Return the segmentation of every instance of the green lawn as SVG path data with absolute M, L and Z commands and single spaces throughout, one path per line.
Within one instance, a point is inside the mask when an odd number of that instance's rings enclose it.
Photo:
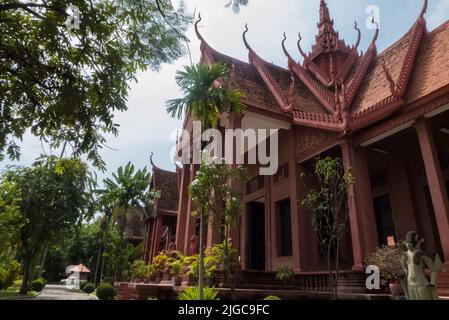
M 12 287 L 6 290 L 0 291 L 0 300 L 16 300 L 30 298 L 37 296 L 39 293 L 40 292 L 32 291 L 28 292 L 28 294 L 26 295 L 19 294 L 19 289 L 17 289 Z

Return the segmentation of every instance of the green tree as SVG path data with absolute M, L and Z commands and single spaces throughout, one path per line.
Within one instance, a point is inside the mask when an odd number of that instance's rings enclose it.
M 87 165 L 76 158 L 62 159 L 55 157 L 40 158 L 32 167 L 12 167 L 2 176 L 2 181 L 16 184 L 20 191 L 20 200 L 19 204 L 21 215 L 29 222 L 21 228 L 19 233 L 18 250 L 23 266 L 23 283 L 20 293 L 27 294 L 32 277 L 33 269 L 40 254 L 48 243 L 56 240 L 65 235 L 66 231 L 85 217 L 85 208 L 88 204 L 89 198 L 86 191 L 88 176 Z
M 20 201 L 20 192 L 17 185 L 13 182 L 2 180 L 0 183 L 0 255 L 5 252 L 10 250 L 18 240 L 19 232 L 22 227 L 26 224 L 26 221 L 21 214 L 19 205 Z
M 20 157 L 20 148 L 15 141 L 21 140 L 26 130 L 45 141 L 49 141 L 51 147 L 72 148 L 74 157 L 83 154 L 98 167 L 103 168 L 104 164 L 97 151 L 105 144 L 104 133 L 118 134 L 118 126 L 114 121 L 114 112 L 127 110 L 126 102 L 129 88 L 129 81 L 134 80 L 139 70 L 158 70 L 161 64 L 171 62 L 183 55 L 187 39 L 184 34 L 191 20 L 182 4 L 177 10 L 172 5 L 170 0 L 36 0 L 32 1 L 4 0 L 0 5 L 0 99 L 0 158 L 6 153 L 12 158 Z M 65 22 L 71 19 L 68 9 L 71 4 L 78 6 L 80 14 L 79 28 L 72 28 Z
M 237 115 L 241 114 L 245 108 L 241 100 L 243 96 L 242 91 L 232 88 L 229 82 L 229 73 L 228 66 L 223 63 L 215 63 L 210 68 L 204 64 L 199 64 L 192 66 L 186 66 L 183 71 L 178 71 L 176 77 L 176 82 L 184 95 L 180 98 L 174 99 L 167 101 L 167 112 L 173 117 L 180 119 L 187 114 L 191 114 L 202 123 L 203 129 L 215 128 L 222 113 L 227 112 Z
M 178 71 L 176 77 L 176 82 L 184 95 L 180 98 L 174 99 L 167 101 L 167 112 L 173 117 L 181 118 L 188 114 L 202 122 L 203 129 L 207 129 L 216 127 L 221 115 L 226 112 L 235 116 L 241 115 L 245 107 L 242 102 L 243 94 L 242 92 L 232 87 L 229 80 L 229 70 L 227 65 L 222 63 L 215 63 L 210 68 L 204 64 L 199 64 L 192 66 L 186 66 L 183 71 Z M 204 280 L 204 250 L 203 227 L 203 215 L 210 212 L 209 208 L 203 208 L 199 215 L 200 224 L 199 277 L 200 300 L 203 296 Z
M 234 277 L 238 263 L 232 253 L 232 245 L 229 240 L 232 228 L 236 227 L 242 212 L 241 206 L 243 194 L 243 187 L 247 178 L 247 169 L 241 166 L 234 167 L 224 164 L 207 163 L 203 160 L 194 180 L 188 190 L 198 210 L 192 213 L 195 217 L 199 217 L 219 232 L 223 247 L 223 254 L 222 259 L 225 275 L 225 279 L 231 287 L 232 295 L 234 294 Z
M 331 293 L 331 299 L 337 299 L 338 295 L 339 268 L 340 258 L 340 242 L 346 232 L 349 217 L 348 204 L 348 189 L 356 181 L 350 170 L 345 171 L 341 158 L 335 158 L 327 157 L 323 159 L 317 159 L 314 166 L 314 176 L 315 180 L 318 184 L 317 188 L 309 190 L 302 201 L 302 205 L 309 209 L 312 214 L 312 224 L 317 235 L 321 251 L 326 256 L 328 268 Z
M 123 240 L 127 223 L 130 219 L 129 215 L 139 212 L 143 215 L 153 207 L 153 202 L 156 197 L 159 197 L 159 193 L 150 188 L 151 179 L 151 175 L 146 168 L 135 171 L 135 167 L 130 162 L 124 167 L 119 167 L 116 173 L 112 173 L 113 179 L 104 179 L 105 189 L 100 191 L 105 201 L 111 210 L 118 232 L 123 243 L 123 249 L 126 244 Z M 124 259 L 118 266 L 116 273 L 116 280 L 120 279 L 122 275 L 122 269 L 120 266 L 126 264 Z M 120 257 L 125 258 L 125 255 L 121 254 Z

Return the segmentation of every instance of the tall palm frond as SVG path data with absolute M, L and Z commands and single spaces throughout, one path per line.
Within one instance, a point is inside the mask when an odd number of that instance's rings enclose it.
M 180 119 L 187 113 L 191 113 L 195 118 L 201 121 L 204 129 L 212 128 L 216 126 L 222 113 L 229 112 L 237 115 L 242 113 L 244 109 L 244 105 L 241 101 L 243 93 L 229 86 L 229 71 L 227 65 L 222 63 L 215 63 L 210 68 L 204 64 L 198 64 L 194 66 L 186 66 L 183 71 L 178 71 L 176 77 L 176 82 L 184 95 L 180 98 L 167 101 L 167 112 L 173 117 Z

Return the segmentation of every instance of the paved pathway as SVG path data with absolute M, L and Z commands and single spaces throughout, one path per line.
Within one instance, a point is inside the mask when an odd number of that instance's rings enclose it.
M 49 283 L 37 297 L 33 298 L 33 300 L 95 300 L 97 299 L 85 293 L 74 291 L 69 290 L 63 285 L 50 285 Z

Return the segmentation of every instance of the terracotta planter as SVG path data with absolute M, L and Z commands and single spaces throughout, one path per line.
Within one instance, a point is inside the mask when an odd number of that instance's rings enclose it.
M 155 273 L 155 277 L 154 282 L 156 283 L 160 283 L 162 279 L 162 274 L 160 271 Z
M 163 271 L 162 274 L 162 281 L 170 281 L 172 277 L 172 276 L 168 270 L 167 271 Z
M 172 281 L 173 279 L 174 286 L 181 286 L 182 282 L 182 278 L 178 276 L 173 276 Z
M 196 285 L 198 281 L 197 277 L 193 276 L 188 276 L 184 275 L 182 278 L 182 285 L 185 286 L 192 286 Z
M 392 282 L 394 283 L 389 283 L 389 287 L 390 291 L 393 296 L 400 296 L 404 294 L 404 291 L 402 285 L 400 283 Z

